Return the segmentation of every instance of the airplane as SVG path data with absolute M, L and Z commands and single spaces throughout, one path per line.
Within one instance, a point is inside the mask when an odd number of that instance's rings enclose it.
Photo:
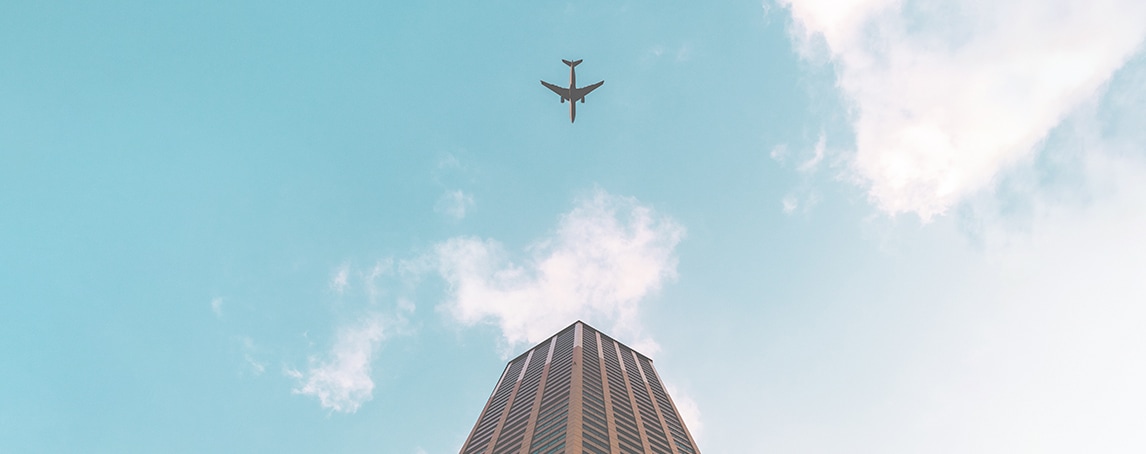
M 568 88 L 562 87 L 548 83 L 542 80 L 541 84 L 559 95 L 562 104 L 568 100 L 570 103 L 570 115 L 571 123 L 575 121 L 576 111 L 576 102 L 585 103 L 585 96 L 589 93 L 603 84 L 603 80 L 597 83 L 584 87 L 576 88 L 576 83 L 575 66 L 581 63 L 582 60 L 571 61 L 562 59 L 562 61 L 570 67 L 570 83 Z

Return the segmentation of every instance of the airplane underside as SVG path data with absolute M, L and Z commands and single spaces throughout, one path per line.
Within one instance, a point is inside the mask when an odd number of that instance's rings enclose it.
M 570 101 L 570 117 L 571 123 L 575 121 L 576 113 L 576 103 L 578 100 L 585 104 L 586 95 L 602 85 L 604 81 L 599 82 L 585 87 L 577 88 L 576 83 L 575 66 L 583 60 L 570 61 L 568 60 L 561 60 L 570 67 L 570 80 L 569 87 L 560 87 L 541 80 L 542 85 L 559 95 L 561 104 Z

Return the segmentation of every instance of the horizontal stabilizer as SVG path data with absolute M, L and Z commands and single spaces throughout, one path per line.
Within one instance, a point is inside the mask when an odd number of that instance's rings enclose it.
M 564 60 L 561 60 L 566 64 L 571 67 L 574 67 L 582 62 L 582 60 L 571 61 L 562 59 Z

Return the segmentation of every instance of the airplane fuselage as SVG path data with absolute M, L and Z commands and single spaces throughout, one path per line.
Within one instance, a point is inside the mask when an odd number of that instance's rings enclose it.
M 570 109 L 570 115 L 571 123 L 575 121 L 576 113 L 576 101 L 578 100 L 573 98 L 576 85 L 575 65 L 570 65 L 570 76 L 569 93 L 568 98 L 570 101 L 569 105 Z

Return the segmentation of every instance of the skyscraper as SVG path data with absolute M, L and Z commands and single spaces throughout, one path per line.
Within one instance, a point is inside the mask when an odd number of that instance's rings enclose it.
M 696 445 L 652 365 L 652 360 L 583 323 L 578 321 L 508 363 L 484 409 L 462 449 L 460 454 L 579 454 L 583 453 L 664 454 L 699 454 Z

